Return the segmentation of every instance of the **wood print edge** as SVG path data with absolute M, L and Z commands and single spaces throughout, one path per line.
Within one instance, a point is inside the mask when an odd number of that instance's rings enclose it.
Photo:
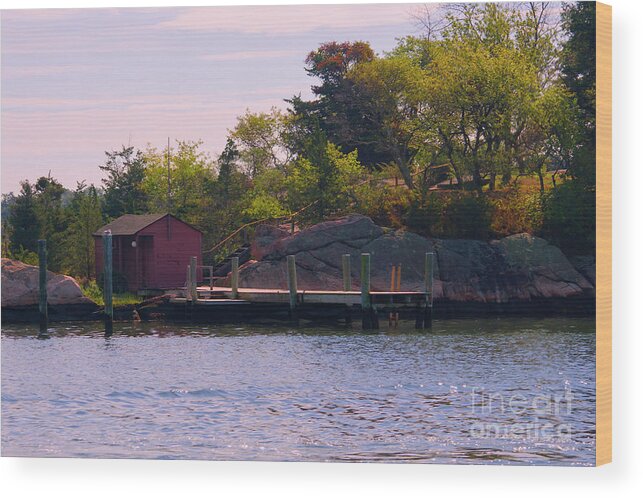
M 596 321 L 596 465 L 602 465 L 612 461 L 612 266 L 612 222 L 611 217 L 612 205 L 611 201 L 612 179 L 612 74 L 612 6 L 596 2 L 596 62 L 597 66 L 596 87 L 596 179 Z

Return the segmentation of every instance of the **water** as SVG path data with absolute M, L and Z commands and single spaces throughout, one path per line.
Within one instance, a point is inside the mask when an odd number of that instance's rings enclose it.
M 307 329 L 161 324 L 117 324 L 112 337 L 104 338 L 98 323 L 56 325 L 49 339 L 38 339 L 35 327 L 7 325 L 2 328 L 2 456 L 20 456 L 292 461 L 351 461 L 593 465 L 595 449 L 595 347 L 593 319 L 512 319 L 436 321 L 432 333 L 420 333 L 403 323 L 399 329 L 367 333 L 337 329 Z

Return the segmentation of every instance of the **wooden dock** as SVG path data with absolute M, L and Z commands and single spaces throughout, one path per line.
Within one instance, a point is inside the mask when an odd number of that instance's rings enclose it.
M 370 253 L 361 254 L 360 291 L 351 290 L 350 255 L 344 255 L 342 259 L 343 277 L 343 290 L 297 290 L 295 256 L 287 256 L 287 289 L 239 288 L 239 264 L 232 258 L 231 287 L 197 286 L 197 275 L 196 258 L 192 258 L 191 263 L 187 270 L 187 279 L 184 296 L 170 298 L 170 304 L 190 307 L 213 307 L 213 313 L 219 307 L 226 310 L 247 308 L 248 314 L 253 310 L 260 312 L 262 305 L 278 306 L 288 310 L 290 319 L 296 322 L 299 310 L 308 309 L 316 306 L 322 308 L 334 307 L 343 309 L 347 322 L 351 321 L 352 312 L 356 307 L 361 315 L 363 329 L 379 329 L 378 312 L 389 311 L 389 324 L 392 317 L 397 321 L 398 311 L 405 309 L 414 311 L 416 316 L 416 328 L 430 328 L 432 320 L 433 294 L 433 253 L 426 253 L 425 266 L 425 290 L 420 292 L 416 291 L 401 291 L 399 284 L 401 266 L 396 277 L 395 267 L 392 274 L 390 291 L 371 291 L 370 286 Z
M 197 287 L 197 298 L 194 304 L 201 306 L 228 304 L 238 305 L 255 303 L 290 304 L 290 291 L 281 289 L 266 289 L 238 288 L 235 299 L 232 288 L 226 287 Z M 298 290 L 296 294 L 296 304 L 342 304 L 350 306 L 361 305 L 362 292 L 356 291 Z M 389 291 L 370 291 L 371 304 L 385 308 L 405 308 L 421 306 L 425 303 L 427 295 L 423 292 Z M 190 302 L 190 297 L 175 297 L 169 301 L 176 304 Z

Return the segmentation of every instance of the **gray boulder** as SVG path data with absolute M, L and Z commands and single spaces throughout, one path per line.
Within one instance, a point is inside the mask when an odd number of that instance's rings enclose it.
M 39 271 L 38 267 L 30 265 L 14 260 L 2 258 L 1 265 L 1 282 L 2 286 L 1 301 L 2 307 L 25 307 L 38 305 L 39 295 Z M 48 271 L 47 282 L 48 304 L 53 305 L 64 305 L 95 304 L 90 299 L 84 296 L 76 280 L 71 277 L 54 273 Z
M 272 240 L 262 239 L 261 252 L 253 254 L 257 260 L 244 265 L 240 273 L 240 286 L 255 288 L 287 288 L 286 255 L 296 255 L 298 287 L 305 290 L 337 290 L 342 288 L 342 254 L 351 254 L 352 286 L 355 291 L 360 287 L 360 253 L 367 252 L 371 254 L 371 284 L 373 290 L 388 290 L 390 285 L 391 265 L 402 265 L 402 290 L 422 290 L 424 285 L 424 264 L 426 252 L 435 252 L 434 285 L 434 298 L 447 302 L 494 303 L 524 302 L 546 298 L 567 298 L 594 295 L 593 284 L 573 266 L 561 251 L 544 240 L 527 234 L 514 235 L 495 241 L 428 239 L 406 231 L 382 228 L 374 224 L 370 218 L 359 215 L 351 215 L 340 219 L 319 224 L 292 235 L 274 234 Z

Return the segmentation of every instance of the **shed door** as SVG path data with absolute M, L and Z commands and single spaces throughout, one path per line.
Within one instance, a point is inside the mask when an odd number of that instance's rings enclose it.
M 140 279 L 142 289 L 150 288 L 154 287 L 154 236 L 139 236 L 140 250 L 140 255 L 141 259 L 140 264 Z

